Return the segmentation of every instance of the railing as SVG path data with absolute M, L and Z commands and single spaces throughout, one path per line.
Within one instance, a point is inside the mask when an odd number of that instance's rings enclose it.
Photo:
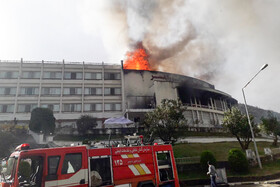
M 0 64 L 2 62 L 6 63 L 4 62 L 15 63 L 20 63 L 22 61 L 18 60 L 0 60 Z
M 200 156 L 195 156 L 197 157 L 187 157 L 179 158 L 175 158 L 176 164 L 188 164 L 199 163 L 200 161 Z
M 22 63 L 20 62 L 25 63 L 42 63 L 42 62 L 46 64 L 63 64 L 63 61 L 43 61 L 45 60 L 39 61 L 29 61 L 13 60 L 0 60 L 0 63 Z M 84 62 L 64 61 L 65 64 L 86 64 L 99 65 L 103 65 L 107 66 L 114 65 L 112 66 L 116 65 L 119 66 L 121 65 L 116 63 L 112 63 L 96 62 Z
M 205 105 L 198 105 L 187 103 L 183 103 L 184 106 L 191 107 L 201 108 L 210 109 L 214 110 L 223 111 L 223 109 L 218 107 L 213 107 Z

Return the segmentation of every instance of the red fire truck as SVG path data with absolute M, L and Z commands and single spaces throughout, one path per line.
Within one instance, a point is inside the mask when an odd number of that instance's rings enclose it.
M 75 186 L 79 187 L 98 186 L 140 187 L 165 186 L 179 187 L 179 183 L 173 151 L 171 145 L 147 145 L 127 147 L 118 147 L 96 148 L 84 145 L 78 146 L 35 149 L 29 149 L 29 144 L 23 144 L 18 146 L 8 159 L 7 166 L 1 174 L 1 178 L 0 187 L 18 187 L 22 186 L 47 187 L 66 187 Z

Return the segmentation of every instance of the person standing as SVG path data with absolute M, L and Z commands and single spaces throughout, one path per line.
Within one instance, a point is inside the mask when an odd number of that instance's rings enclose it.
M 211 183 L 211 187 L 217 187 L 216 178 L 216 177 L 218 178 L 216 170 L 214 166 L 214 165 L 211 164 L 209 160 L 207 163 L 209 167 L 208 170 L 207 175 L 210 175 Z

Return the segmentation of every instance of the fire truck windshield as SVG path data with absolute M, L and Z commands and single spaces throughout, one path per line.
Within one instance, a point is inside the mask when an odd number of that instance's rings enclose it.
M 15 173 L 15 169 L 17 164 L 18 158 L 14 157 L 10 157 L 8 160 L 8 162 L 6 168 L 5 166 L 3 170 L 3 174 L 2 176 L 4 181 L 12 182 L 14 179 Z

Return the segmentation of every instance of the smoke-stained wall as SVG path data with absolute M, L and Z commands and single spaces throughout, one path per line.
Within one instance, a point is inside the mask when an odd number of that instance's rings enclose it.
M 216 128 L 221 124 L 224 112 L 233 105 L 237 104 L 237 101 L 229 95 L 214 88 L 214 86 L 204 81 L 190 77 L 175 74 L 153 71 L 123 70 L 124 74 L 124 85 L 127 109 L 131 120 L 137 119 L 137 121 L 143 121 L 144 115 L 138 112 L 147 112 L 148 110 L 153 108 L 161 103 L 162 99 L 180 99 L 187 108 L 185 116 L 190 126 L 194 128 L 200 127 L 207 128 L 212 127 Z
M 177 100 L 178 98 L 177 90 L 176 85 L 178 84 L 171 82 L 163 81 L 159 81 L 155 80 L 154 82 L 154 86 L 153 86 L 155 94 L 156 104 L 159 105 L 160 105 L 162 100 L 164 99 Z

